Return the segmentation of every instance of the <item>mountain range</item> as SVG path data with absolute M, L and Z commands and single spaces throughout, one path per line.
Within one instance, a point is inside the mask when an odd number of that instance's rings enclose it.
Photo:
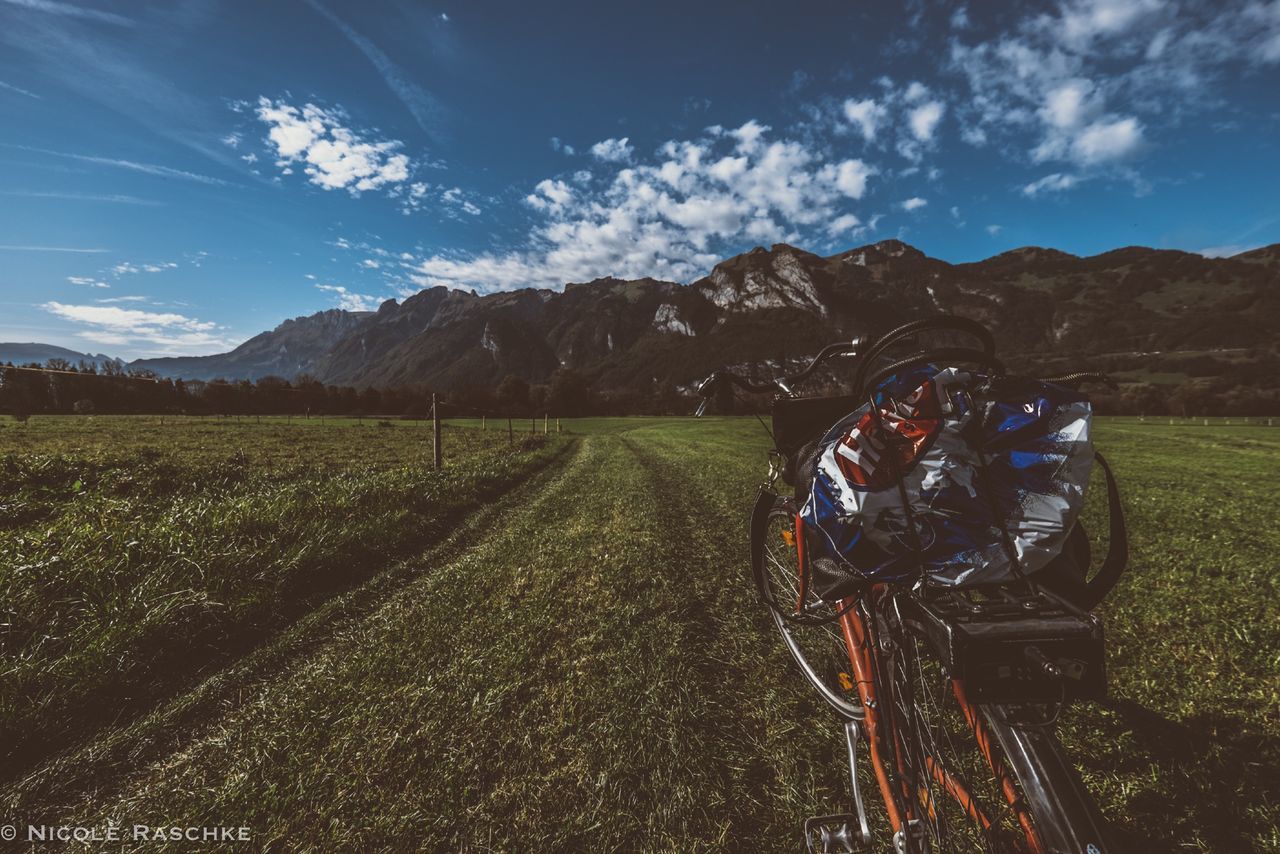
M 387 300 L 374 312 L 327 311 L 287 321 L 222 355 L 136 360 L 129 367 L 187 379 L 251 379 L 308 375 L 329 384 L 382 387 L 421 385 L 444 389 L 495 385 L 511 373 L 531 383 L 544 382 L 561 367 L 576 369 L 601 388 L 641 388 L 656 382 L 685 386 L 718 367 L 812 355 L 823 343 L 877 330 L 923 315 L 954 312 L 987 323 L 1014 364 L 1030 369 L 1075 368 L 1087 363 L 1116 372 L 1122 380 L 1175 383 L 1195 377 L 1221 378 L 1233 384 L 1270 372 L 1280 327 L 1280 243 L 1227 258 L 1132 246 L 1085 258 L 1038 246 L 1016 249 L 975 263 L 949 264 L 898 240 L 886 240 L 824 257 L 784 244 L 756 248 L 717 264 L 707 276 L 688 285 L 650 279 L 604 279 L 566 285 L 563 291 L 527 289 L 485 295 L 433 286 L 401 301 Z
M 52 361 L 60 360 L 77 367 L 80 363 L 93 364 L 97 369 L 108 363 L 114 364 L 122 368 L 126 367 L 126 362 L 101 354 L 83 353 L 59 346 L 40 343 L 0 343 L 0 363 L 10 363 L 19 365 L 36 363 L 47 364 Z

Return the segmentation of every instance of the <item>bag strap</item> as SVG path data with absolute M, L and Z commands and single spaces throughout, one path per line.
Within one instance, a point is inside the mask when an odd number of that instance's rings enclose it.
M 1127 530 L 1117 484 L 1110 466 L 1101 453 L 1095 453 L 1095 458 L 1105 474 L 1109 509 L 1109 544 L 1107 553 L 1098 570 L 1085 584 L 1082 600 L 1075 603 L 1084 610 L 1093 610 L 1112 590 L 1127 566 L 1128 560 Z

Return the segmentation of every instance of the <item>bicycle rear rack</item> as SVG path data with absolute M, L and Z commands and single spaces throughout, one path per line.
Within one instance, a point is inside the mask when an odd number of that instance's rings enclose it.
M 949 675 L 962 681 L 970 700 L 976 703 L 1056 703 L 1079 699 L 1103 699 L 1106 694 L 1105 645 L 1101 621 L 1044 589 L 1033 596 L 1019 595 L 1004 588 L 984 591 L 948 591 L 925 598 L 915 594 L 901 599 L 905 624 L 927 641 Z

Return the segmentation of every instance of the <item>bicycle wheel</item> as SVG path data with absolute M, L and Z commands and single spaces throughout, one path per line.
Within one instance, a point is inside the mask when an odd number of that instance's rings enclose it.
M 828 705 L 843 718 L 856 720 L 863 718 L 863 711 L 854 691 L 847 648 L 838 624 L 830 622 L 820 625 L 803 625 L 789 621 L 771 607 L 770 614 L 786 646 L 802 673 Z M 752 553 L 763 553 L 763 558 L 756 566 L 758 588 L 772 601 L 784 605 L 798 602 L 800 589 L 799 566 L 796 546 L 795 503 L 791 498 L 777 496 L 768 514 L 766 526 L 754 534 L 764 539 Z M 832 606 L 808 591 L 802 608 L 806 614 L 835 616 L 836 612 Z
M 1102 853 L 1115 850 L 1101 816 L 1066 757 L 1051 727 L 1057 708 L 1042 704 L 977 706 L 968 702 L 962 686 L 952 681 L 920 638 L 891 625 L 887 632 L 891 640 L 881 645 L 884 680 L 882 707 L 894 718 L 892 727 L 882 727 L 882 753 L 895 759 L 891 774 L 903 796 L 904 812 L 915 821 L 914 834 L 929 842 L 929 851 L 1034 851 Z M 876 620 L 881 628 L 891 620 Z

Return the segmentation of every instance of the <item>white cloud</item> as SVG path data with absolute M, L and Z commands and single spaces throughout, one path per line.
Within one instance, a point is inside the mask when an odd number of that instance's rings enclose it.
M 237 148 L 242 140 L 242 134 L 238 132 L 231 132 L 221 138 L 221 142 L 225 145 L 232 148 Z
M 902 202 L 901 206 L 903 210 L 909 212 L 917 210 L 924 207 L 928 204 L 927 200 L 919 197 L 913 197 Z
M 937 101 L 930 101 L 912 109 L 909 115 L 909 123 L 913 137 L 922 142 L 929 142 L 933 140 L 935 131 L 945 112 L 945 105 Z
M 1058 38 L 1065 44 L 1078 48 L 1084 47 L 1092 40 L 1121 34 L 1146 15 L 1160 10 L 1166 4 L 1161 0 L 1078 0 L 1064 4 L 1061 10 L 1061 19 L 1056 26 Z
M 985 229 L 989 235 L 995 236 L 999 234 L 1003 229 L 1003 225 L 994 224 L 986 225 Z
M 68 276 L 67 281 L 73 284 L 98 288 L 109 288 L 110 285 L 93 277 L 73 276 Z
M 853 199 L 860 199 L 865 193 L 867 182 L 870 176 L 876 171 L 859 159 L 845 160 L 838 165 L 836 172 L 835 185 L 840 192 Z
M 593 157 L 606 162 L 625 162 L 630 161 L 635 149 L 629 144 L 629 138 L 623 138 L 611 138 L 598 142 L 591 147 L 590 152 Z
M 300 164 L 311 182 L 327 190 L 346 189 L 352 196 L 404 182 L 410 177 L 411 162 L 407 155 L 397 152 L 403 144 L 396 140 L 371 142 L 342 124 L 344 117 L 339 111 L 327 110 L 308 103 L 299 108 L 262 97 L 257 101 L 256 116 L 269 127 L 268 138 L 275 148 L 277 163 L 286 173 L 292 164 Z
M 1024 150 L 1036 162 L 1063 161 L 1081 170 L 1122 172 L 1112 164 L 1141 152 L 1148 129 L 1188 123 L 1194 114 L 1222 108 L 1222 93 L 1217 89 L 1232 79 L 1229 71 L 1249 73 L 1250 67 L 1280 62 L 1280 0 L 1222 0 L 1216 3 L 1163 0 L 1059 0 L 1051 12 L 1026 14 L 1003 34 L 990 35 L 972 45 L 953 35 L 949 48 L 949 66 L 968 82 L 968 96 L 954 100 L 963 139 L 978 146 L 991 142 Z
M 1134 117 L 1096 122 L 1084 128 L 1072 143 L 1072 152 L 1079 161 L 1085 164 L 1092 164 L 1120 159 L 1132 154 L 1143 142 L 1143 128 Z
M 361 262 L 361 266 L 368 269 L 378 269 L 382 266 L 377 260 L 371 259 L 365 259 Z
M 917 102 L 928 96 L 930 90 L 927 86 L 917 81 L 912 81 L 903 94 L 904 99 L 909 103 Z
M 886 107 L 871 99 L 856 100 L 851 98 L 845 101 L 843 105 L 843 113 L 846 120 L 849 124 L 857 128 L 867 142 L 873 142 L 876 138 L 878 130 L 887 118 L 888 111 Z
M 94 301 L 99 304 L 112 304 L 129 303 L 146 302 L 148 297 L 133 295 L 122 296 L 110 298 L 100 298 Z
M 1044 106 L 1040 112 L 1046 123 L 1056 128 L 1067 129 L 1078 127 L 1082 122 L 1088 111 L 1088 100 L 1094 89 L 1094 85 L 1087 80 L 1069 80 L 1047 93 Z
M 318 284 L 314 286 L 320 290 L 334 294 L 337 307 L 344 310 L 357 312 L 377 310 L 380 302 L 377 297 L 352 292 L 343 286 L 323 284 Z
M 180 314 L 127 309 L 108 305 L 77 305 L 58 302 L 47 302 L 40 307 L 58 317 L 85 327 L 79 334 L 83 338 L 100 343 L 121 346 L 147 347 L 165 354 L 204 353 L 233 346 L 218 330 L 217 324 L 190 318 Z
M 539 217 L 522 249 L 502 253 L 436 254 L 412 264 L 413 280 L 420 286 L 444 285 L 486 292 L 528 286 L 560 288 L 564 283 L 610 275 L 690 281 L 706 272 L 737 241 L 777 242 L 800 239 L 798 229 L 857 228 L 857 215 L 844 208 L 850 199 L 861 198 L 875 169 L 858 159 L 826 164 L 816 149 L 797 141 L 771 138 L 769 128 L 751 120 L 734 130 L 712 127 L 693 139 L 669 141 L 660 147 L 654 160 L 637 163 L 603 163 L 602 168 L 573 185 L 558 177 L 540 181 L 524 201 Z
M 526 197 L 525 202 L 532 207 L 541 211 L 559 212 L 573 199 L 573 189 L 562 180 L 545 179 L 536 185 L 535 192 Z
M 827 226 L 827 234 L 833 238 L 849 235 L 857 235 L 865 232 L 860 219 L 855 214 L 844 214 L 833 219 Z
M 1080 180 L 1072 174 L 1052 173 L 1022 187 L 1022 194 L 1033 197 L 1046 192 L 1054 192 L 1066 190 L 1076 185 Z
M 481 213 L 481 209 L 466 197 L 466 193 L 458 186 L 441 193 L 441 201 L 447 206 L 451 207 L 457 211 L 470 216 L 476 216 Z

